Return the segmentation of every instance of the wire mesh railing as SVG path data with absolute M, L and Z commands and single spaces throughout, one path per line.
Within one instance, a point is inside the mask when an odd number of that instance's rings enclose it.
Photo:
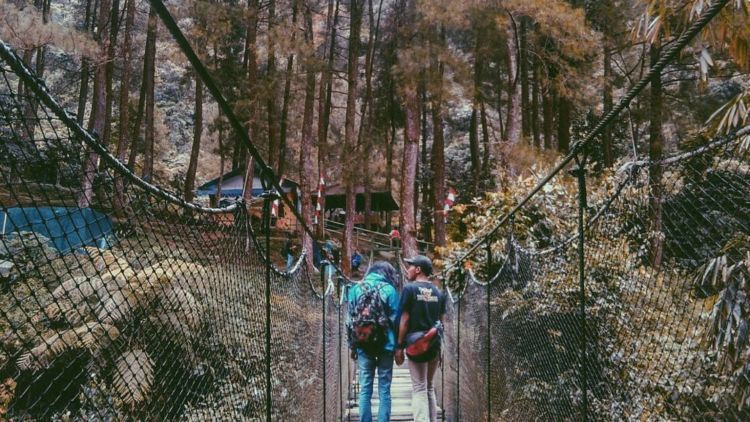
M 131 170 L 111 156 L 96 136 L 81 127 L 50 95 L 44 85 L 4 43 L 0 65 L 0 172 L 2 176 L 0 262 L 2 266 L 0 368 L 3 385 L 2 415 L 12 419 L 223 419 L 318 420 L 340 414 L 343 399 L 332 400 L 331 392 L 348 390 L 349 372 L 338 370 L 342 310 L 334 290 L 323 296 L 319 276 L 303 263 L 304 251 L 289 271 L 277 270 L 268 224 L 269 200 L 262 214 L 243 202 L 219 209 L 193 204 L 134 175 Z M 99 159 L 90 172 L 83 171 L 93 151 Z M 81 207 L 79 200 L 90 185 L 90 206 Z
M 746 372 L 747 360 L 746 284 L 750 275 L 750 179 L 747 172 L 750 161 L 749 127 L 690 151 L 652 164 L 644 161 L 627 164 L 606 183 L 585 187 L 589 200 L 580 207 L 571 192 L 575 176 L 560 174 L 550 180 L 548 191 L 536 196 L 486 242 L 491 247 L 448 275 L 445 280 L 455 300 L 454 324 L 448 338 L 456 338 L 461 347 L 447 348 L 453 364 L 450 383 L 460 401 L 455 414 L 466 420 L 499 419 L 687 419 L 721 417 L 744 420 L 748 415 Z M 584 238 L 576 235 L 577 208 L 584 210 Z M 653 174 L 660 174 L 659 201 L 654 201 Z M 662 261 L 653 262 L 658 247 Z

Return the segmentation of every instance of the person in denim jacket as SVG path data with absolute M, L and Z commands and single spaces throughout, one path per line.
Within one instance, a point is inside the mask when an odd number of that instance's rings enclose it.
M 360 386 L 359 403 L 360 421 L 365 422 L 372 421 L 372 414 L 371 403 L 375 372 L 377 368 L 379 404 L 377 422 L 386 422 L 390 420 L 391 406 L 391 384 L 393 373 L 394 352 L 396 344 L 396 333 L 397 313 L 399 302 L 399 295 L 395 287 L 398 275 L 392 265 L 383 261 L 374 262 L 363 280 L 349 289 L 347 296 L 347 301 L 350 307 L 354 307 L 359 297 L 363 295 L 366 289 L 377 288 L 384 303 L 390 324 L 386 331 L 385 343 L 381 350 L 374 353 L 367 353 L 356 346 L 352 350 L 352 358 L 357 360 Z

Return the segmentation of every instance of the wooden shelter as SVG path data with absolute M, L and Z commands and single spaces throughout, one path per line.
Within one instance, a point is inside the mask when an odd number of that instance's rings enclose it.
M 195 192 L 196 196 L 208 196 L 212 204 L 218 204 L 224 201 L 235 201 L 242 197 L 244 188 L 245 172 L 244 167 L 228 172 L 221 177 L 221 191 L 220 198 L 217 197 L 218 183 L 220 178 L 218 177 L 198 187 Z M 275 227 L 286 230 L 292 230 L 296 228 L 297 222 L 293 213 L 288 208 L 284 202 L 280 200 L 278 214 L 274 222 Z M 297 182 L 285 178 L 282 184 L 283 194 L 299 209 L 300 205 L 298 196 L 299 186 Z M 252 195 L 255 199 L 263 193 L 263 188 L 259 175 L 260 169 L 256 167 L 255 175 L 253 179 L 252 188 Z M 251 206 L 251 213 L 254 217 L 261 218 L 262 214 L 262 200 Z
M 371 201 L 370 209 L 371 215 L 370 225 L 383 226 L 383 222 L 389 217 L 391 212 L 399 210 L 399 206 L 393 197 L 390 191 L 383 190 L 379 191 L 370 191 Z M 339 183 L 326 186 L 325 193 L 325 211 L 330 215 L 326 218 L 336 220 L 340 214 L 335 211 L 345 210 L 346 206 L 346 198 L 345 185 Z M 355 209 L 357 213 L 355 217 L 355 224 L 359 224 L 364 225 L 365 199 L 365 190 L 364 186 L 358 186 L 354 189 L 356 194 L 355 201 Z M 313 204 L 317 203 L 317 192 L 312 195 Z

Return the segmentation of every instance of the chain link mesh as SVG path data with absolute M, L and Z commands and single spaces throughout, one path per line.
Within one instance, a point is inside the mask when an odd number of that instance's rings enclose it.
M 459 347 L 449 347 L 450 379 L 459 400 L 454 412 L 465 420 L 499 420 L 556 419 L 679 419 L 718 418 L 743 419 L 748 417 L 747 283 L 750 276 L 750 145 L 746 129 L 691 152 L 656 163 L 638 162 L 625 166 L 612 187 L 589 187 L 584 248 L 585 300 L 581 296 L 574 198 L 561 198 L 551 191 L 532 200 L 516 214 L 516 225 L 508 224 L 497 232 L 489 260 L 486 253 L 446 280 L 455 300 L 449 339 L 457 339 Z M 656 167 L 661 176 L 658 201 L 651 178 Z M 571 216 L 570 221 L 559 221 L 561 216 Z M 661 261 L 653 261 L 658 251 Z

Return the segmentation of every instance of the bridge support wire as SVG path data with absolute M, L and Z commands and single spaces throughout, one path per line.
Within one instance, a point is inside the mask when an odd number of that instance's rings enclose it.
M 457 352 L 456 359 L 456 412 L 455 416 L 457 420 L 460 420 L 460 407 L 461 385 L 460 381 L 461 365 L 461 311 L 463 307 L 460 299 L 456 302 L 457 310 L 457 335 L 456 348 Z
M 322 385 L 323 421 L 326 421 L 327 415 L 327 343 L 326 345 L 327 337 L 326 331 L 327 331 L 326 295 L 325 293 L 322 302 L 322 351 L 323 360 L 322 364 L 323 368 Z M 326 265 L 321 265 L 321 285 L 326 286 Z
M 587 207 L 586 188 L 586 167 L 587 156 L 585 152 L 580 158 L 576 157 L 577 167 L 570 171 L 577 178 L 578 190 L 578 249 L 577 253 L 578 261 L 579 278 L 580 322 L 581 326 L 580 375 L 582 396 L 581 411 L 581 417 L 583 421 L 588 420 L 588 395 L 587 350 L 586 303 L 585 280 L 585 239 L 584 235 L 585 230 L 584 215 Z
M 265 240 L 265 248 L 268 259 L 265 265 L 265 350 L 266 403 L 266 421 L 271 422 L 271 407 L 272 403 L 271 384 L 271 277 L 270 244 L 271 210 L 271 203 L 275 198 L 275 192 L 266 190 L 263 195 L 264 199 L 263 208 L 264 223 L 263 228 Z M 260 180 L 265 180 L 262 176 Z M 324 305 L 326 300 L 323 300 Z
M 486 355 L 486 386 L 487 408 L 487 420 L 490 421 L 492 412 L 491 379 L 491 357 L 492 353 L 491 336 L 491 290 L 492 284 L 488 283 L 486 287 L 486 311 L 487 315 L 486 324 L 486 346 L 487 350 Z M 492 258 L 492 240 L 490 239 L 486 244 L 487 263 L 486 264 L 488 274 L 490 274 L 493 265 Z

